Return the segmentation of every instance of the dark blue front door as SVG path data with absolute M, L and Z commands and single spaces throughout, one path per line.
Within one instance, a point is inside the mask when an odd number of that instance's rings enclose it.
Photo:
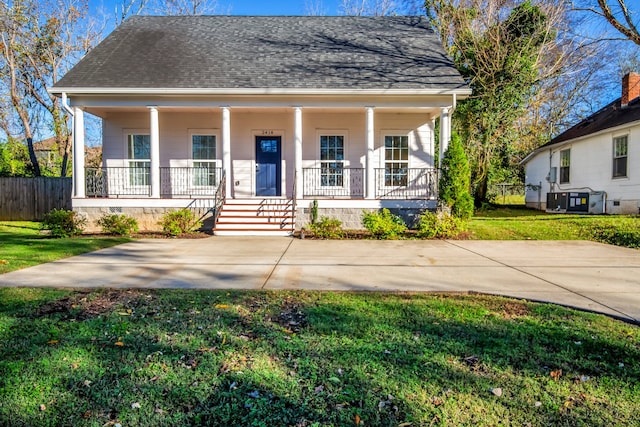
M 277 136 L 256 136 L 256 196 L 281 196 L 281 137 Z

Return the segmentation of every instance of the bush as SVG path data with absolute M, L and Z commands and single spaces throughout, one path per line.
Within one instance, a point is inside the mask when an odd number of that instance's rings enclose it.
M 317 237 L 325 239 L 339 239 L 344 236 L 344 232 L 342 228 L 342 222 L 335 218 L 322 217 L 319 221 L 314 223 L 309 226 L 314 235 Z
M 626 227 L 602 224 L 591 229 L 589 231 L 592 240 L 598 241 L 603 243 L 632 248 L 640 248 L 640 229 L 633 227 Z
M 200 222 L 196 220 L 195 216 L 191 210 L 185 208 L 179 210 L 166 212 L 162 217 L 158 224 L 162 227 L 164 233 L 170 236 L 176 236 L 187 233 L 201 226 Z
M 105 214 L 95 222 L 103 229 L 101 230 L 105 233 L 115 235 L 126 236 L 139 231 L 138 223 L 136 219 L 123 214 L 120 215 L 116 214 Z
M 460 137 L 454 133 L 451 138 L 448 148 L 444 156 L 441 168 L 441 174 L 439 184 L 439 198 L 441 203 L 450 208 L 453 215 L 460 218 L 469 219 L 473 215 L 474 203 L 473 199 L 470 194 L 470 170 L 468 160 Z
M 42 224 L 42 229 L 50 231 L 51 236 L 56 237 L 68 237 L 81 234 L 86 224 L 86 218 L 71 210 L 59 209 L 54 209 L 46 214 L 45 215 Z
M 467 192 L 460 194 L 459 198 L 455 201 L 451 207 L 451 212 L 455 217 L 463 219 L 469 219 L 473 216 L 474 212 L 474 202 L 473 197 Z
M 373 236 L 379 239 L 396 239 L 404 233 L 408 229 L 402 218 L 393 214 L 386 208 L 378 212 L 364 212 L 362 220 L 365 228 L 371 232 Z
M 442 238 L 456 238 L 461 232 L 466 231 L 466 222 L 452 215 L 445 213 L 441 213 L 425 212 L 420 219 L 417 236 L 421 238 Z

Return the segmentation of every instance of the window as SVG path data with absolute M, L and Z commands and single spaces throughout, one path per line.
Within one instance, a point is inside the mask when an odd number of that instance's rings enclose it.
M 627 168 L 628 146 L 628 138 L 625 134 L 625 136 L 615 137 L 613 140 L 613 178 L 626 177 L 627 175 Z
M 129 177 L 130 185 L 139 186 L 149 186 L 150 158 L 150 135 L 129 134 L 127 144 L 129 164 Z
M 216 185 L 216 135 L 192 135 L 192 148 L 193 170 L 193 186 L 212 186 Z
M 321 177 L 321 186 L 343 186 L 344 148 L 344 135 L 321 135 L 320 140 Z
M 408 136 L 385 136 L 385 186 L 407 186 L 408 180 L 408 158 L 409 154 L 408 141 Z
M 570 149 L 560 150 L 560 177 L 559 181 L 562 185 L 562 183 L 569 183 L 570 179 Z

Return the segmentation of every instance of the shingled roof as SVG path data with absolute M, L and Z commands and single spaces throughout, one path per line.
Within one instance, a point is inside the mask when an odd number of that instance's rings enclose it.
M 216 88 L 235 89 L 279 88 L 284 89 L 343 89 L 465 91 L 467 87 L 462 78 L 442 49 L 440 42 L 423 17 L 345 17 L 241 16 L 135 16 L 127 20 L 90 52 L 53 87 L 54 92 L 84 88 L 93 90 L 105 88 L 174 89 Z

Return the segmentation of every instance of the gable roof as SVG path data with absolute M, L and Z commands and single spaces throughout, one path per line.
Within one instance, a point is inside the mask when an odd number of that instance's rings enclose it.
M 602 131 L 638 121 L 640 121 L 640 98 L 633 99 L 626 107 L 621 107 L 621 98 L 618 98 L 598 111 L 555 137 L 526 156 L 520 163 L 522 164 L 526 163 L 537 153 L 544 150 L 546 148 L 572 140 L 591 135 Z
M 52 93 L 77 92 L 83 88 L 96 93 L 101 89 L 258 89 L 273 88 L 289 90 L 332 89 L 337 90 L 422 90 L 426 92 L 466 94 L 470 92 L 460 75 L 444 52 L 437 37 L 423 17 L 350 17 L 239 16 L 135 16 L 127 20 L 90 52 L 52 88 Z

